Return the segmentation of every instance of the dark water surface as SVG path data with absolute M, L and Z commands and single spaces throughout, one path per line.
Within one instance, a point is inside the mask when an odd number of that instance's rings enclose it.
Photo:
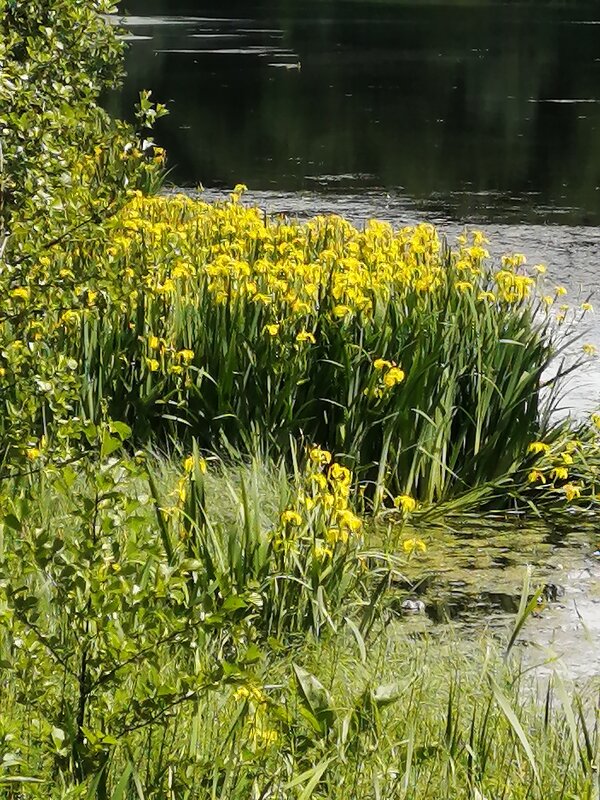
M 453 2 L 338 0 L 265 0 L 257 2 L 170 0 L 127 0 L 120 6 L 131 13 L 123 19 L 135 39 L 127 58 L 128 80 L 118 103 L 121 110 L 131 107 L 140 88 L 151 87 L 157 99 L 169 101 L 171 115 L 158 130 L 170 153 L 174 180 L 181 185 L 229 186 L 241 181 L 258 190 L 324 190 L 338 193 L 380 188 L 461 219 L 599 224 L 600 213 L 600 9 L 597 2 Z

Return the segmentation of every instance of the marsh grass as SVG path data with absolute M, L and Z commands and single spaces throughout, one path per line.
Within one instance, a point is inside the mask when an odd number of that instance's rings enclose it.
M 399 617 L 384 613 L 389 572 L 403 569 L 396 538 L 378 552 L 356 531 L 344 541 L 328 542 L 319 501 L 292 532 L 280 520 L 318 472 L 300 473 L 295 484 L 272 466 L 252 462 L 235 468 L 214 461 L 206 471 L 197 451 L 180 463 L 111 457 L 101 470 L 95 462 L 16 481 L 2 526 L 2 607 L 0 707 L 1 797 L 178 798 L 334 798 L 459 797 L 554 798 L 595 797 L 598 736 L 593 684 L 573 689 L 557 678 L 536 680 L 528 662 L 522 662 L 517 634 L 531 602 L 531 587 L 524 588 L 522 610 L 508 644 L 490 638 L 410 637 Z M 315 545 L 332 550 L 328 559 L 314 561 Z M 148 473 L 162 490 L 153 505 Z M 284 532 L 289 548 L 280 550 Z
M 318 443 L 335 453 L 354 471 L 377 510 L 384 492 L 411 495 L 427 506 L 477 492 L 509 505 L 515 498 L 502 488 L 532 463 L 528 445 L 536 440 L 553 441 L 562 431 L 553 418 L 564 377 L 578 365 L 559 361 L 570 339 L 549 309 L 555 298 L 543 296 L 517 255 L 493 266 L 477 232 L 450 248 L 429 225 L 397 231 L 372 220 L 362 232 L 340 218 L 318 218 L 305 224 L 267 219 L 242 203 L 240 188 L 229 203 L 213 206 L 179 197 L 136 199 L 106 226 L 105 238 L 56 252 L 55 268 L 63 273 L 94 274 L 93 264 L 103 263 L 103 273 L 60 299 L 60 313 L 47 315 L 49 344 L 82 371 L 77 414 L 97 422 L 105 413 L 130 425 L 138 442 L 196 442 L 208 451 L 255 453 L 292 464 L 293 447 L 300 442 Z
M 597 789 L 598 736 L 594 689 L 581 687 L 575 694 L 559 680 L 539 683 L 525 674 L 517 660 L 504 665 L 491 643 L 407 639 L 396 629 L 378 637 L 370 646 L 366 659 L 362 659 L 351 636 L 340 634 L 320 644 L 309 639 L 290 653 L 263 652 L 259 661 L 219 683 L 214 682 L 197 697 L 170 707 L 157 724 L 146 724 L 113 741 L 106 733 L 103 746 L 111 750 L 100 771 L 81 785 L 74 783 L 67 769 L 51 765 L 62 759 L 53 750 L 62 744 L 57 728 L 41 738 L 36 727 L 40 702 L 32 695 L 19 697 L 2 686 L 4 740 L 15 755 L 3 758 L 2 791 L 6 797 L 30 796 L 131 798 L 188 797 L 217 798 L 396 798 L 595 798 Z M 175 648 L 157 663 L 163 688 L 174 680 L 184 653 Z M 200 674 L 214 667 L 206 652 L 195 657 Z
M 0 330 L 0 797 L 98 800 L 207 798 L 225 800 L 360 798 L 598 798 L 596 705 L 585 687 L 574 693 L 559 680 L 539 687 L 517 661 L 518 635 L 510 639 L 504 660 L 491 642 L 429 641 L 407 637 L 388 603 L 390 585 L 423 546 L 413 532 L 407 548 L 398 544 L 412 522 L 483 505 L 564 514 L 596 504 L 600 417 L 590 426 L 551 423 L 551 414 L 566 367 L 546 379 L 548 366 L 564 344 L 558 330 L 568 312 L 552 312 L 561 289 L 544 296 L 518 255 L 490 264 L 481 233 L 466 234 L 450 249 L 427 224 L 397 231 L 373 220 L 360 232 L 340 217 L 318 218 L 304 224 L 270 219 L 244 205 L 241 185 L 226 204 L 209 205 L 184 198 L 149 198 L 163 175 L 164 151 L 99 110 L 98 93 L 117 78 L 120 48 L 99 15 L 110 7 L 106 1 L 0 2 L 0 94 L 11 99 L 0 145 L 0 287 L 4 302 Z M 137 115 L 144 128 L 165 111 L 143 93 Z M 388 535 L 375 543 L 365 513 L 384 519 Z M 515 634 L 532 603 L 526 591 Z

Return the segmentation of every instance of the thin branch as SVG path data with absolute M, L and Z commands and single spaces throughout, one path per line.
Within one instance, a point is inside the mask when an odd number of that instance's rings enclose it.
M 40 244 L 36 250 L 35 254 L 26 253 L 12 262 L 14 267 L 33 258 L 38 258 L 40 252 L 50 249 L 56 245 L 67 239 L 75 232 L 91 223 L 99 224 L 104 221 L 113 217 L 121 210 L 121 206 L 115 205 L 117 200 L 113 200 L 101 210 L 95 212 L 83 220 L 73 227 L 45 243 Z M 125 199 L 123 205 L 127 204 Z M 104 218 L 101 214 L 105 214 Z
M 55 649 L 41 632 L 38 627 L 25 616 L 20 615 L 17 610 L 17 615 L 21 622 L 27 626 L 34 634 L 38 640 L 50 653 L 54 658 L 72 677 L 77 678 L 79 677 L 76 671 L 72 670 L 65 659 L 57 653 Z
M 38 467 L 33 467 L 21 470 L 16 470 L 6 473 L 0 473 L 0 481 L 14 479 L 12 478 L 32 476 L 39 473 L 46 469 L 47 464 L 44 464 Z M 75 463 L 82 460 L 89 454 L 85 452 L 76 455 L 71 458 L 55 464 L 53 465 L 60 468 Z
M 144 728 L 157 722 L 176 707 L 186 702 L 198 699 L 202 693 L 209 689 L 212 684 L 207 683 L 194 690 L 190 690 L 163 708 L 155 714 L 147 719 L 123 728 L 117 735 L 119 738 L 133 732 Z
M 192 625 L 187 625 L 156 641 L 147 647 L 141 650 L 129 658 L 104 673 L 95 681 L 90 686 L 90 692 L 103 685 L 114 677 L 116 673 L 125 667 L 137 661 L 142 658 L 148 653 L 154 650 L 158 647 L 175 639 L 181 634 L 191 629 Z

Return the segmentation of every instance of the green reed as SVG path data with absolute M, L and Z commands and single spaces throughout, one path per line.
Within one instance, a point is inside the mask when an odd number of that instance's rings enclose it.
M 320 286 L 320 298 L 302 324 L 317 339 L 314 345 L 297 347 L 292 332 L 270 337 L 264 330 L 273 320 L 273 308 L 263 308 L 238 293 L 217 304 L 193 241 L 190 257 L 199 260 L 199 275 L 184 281 L 175 293 L 166 296 L 142 290 L 128 303 L 114 293 L 121 270 L 143 275 L 148 258 L 161 259 L 134 242 L 127 257 L 111 265 L 105 281 L 103 308 L 87 312 L 79 327 L 65 329 L 56 346 L 81 365 L 83 376 L 81 413 L 95 420 L 107 409 L 111 417 L 129 422 L 138 441 L 198 441 L 202 449 L 219 450 L 223 444 L 243 452 L 290 458 L 290 442 L 315 441 L 347 460 L 374 499 L 384 490 L 411 495 L 429 505 L 518 474 L 531 462 L 526 449 L 532 441 L 557 436 L 552 418 L 567 368 L 560 366 L 550 378 L 547 372 L 565 345 L 539 298 L 511 304 L 478 302 L 472 293 L 456 291 L 454 284 L 461 276 L 448 252 L 445 260 L 446 288 L 433 293 L 426 303 L 414 293 L 393 293 L 388 297 L 373 289 L 373 311 L 337 320 L 327 286 Z M 381 396 L 376 395 L 378 375 L 372 366 L 379 357 L 403 366 L 405 380 Z M 149 336 L 168 343 L 172 351 L 191 354 L 184 375 L 170 372 L 168 358 L 148 350 Z M 330 233 L 321 240 L 309 240 L 315 254 L 332 244 Z M 480 280 L 482 289 L 494 286 L 491 265 Z M 94 248 L 86 258 L 103 258 Z M 220 242 L 218 231 L 207 245 Z M 243 255 L 252 266 L 252 251 Z
M 323 574 L 318 585 L 311 583 L 310 550 L 302 550 L 303 532 L 295 534 L 297 559 L 271 547 L 280 536 L 279 517 L 296 488 L 267 466 L 204 470 L 199 459 L 182 471 L 175 466 L 112 456 L 108 460 L 14 482 L 11 506 L 2 527 L 1 566 L 0 601 L 3 623 L 0 633 L 0 796 L 8 798 L 193 798 L 390 798 L 596 798 L 599 742 L 594 681 L 573 690 L 557 675 L 534 676 L 517 643 L 530 593 L 525 585 L 521 612 L 504 659 L 491 638 L 410 637 L 399 617 L 375 610 L 374 625 L 360 633 L 365 609 L 372 601 L 368 586 L 382 582 L 372 551 L 361 562 L 342 549 L 343 575 Z M 150 504 L 149 470 L 163 497 Z M 284 596 L 279 588 L 283 579 L 301 591 Z M 165 547 L 159 512 L 171 544 Z M 321 625 L 312 605 L 321 603 Z M 392 559 L 387 569 L 402 566 Z

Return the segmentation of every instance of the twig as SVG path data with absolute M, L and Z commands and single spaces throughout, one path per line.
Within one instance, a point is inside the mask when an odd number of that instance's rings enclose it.
M 18 618 L 33 632 L 38 640 L 51 654 L 58 663 L 73 677 L 78 678 L 77 672 L 73 670 L 68 666 L 68 662 L 61 656 L 56 651 L 52 645 L 48 642 L 46 638 L 41 632 L 38 627 L 25 616 L 20 615 L 17 610 Z
M 113 677 L 118 671 L 144 657 L 149 652 L 166 643 L 175 639 L 181 634 L 192 627 L 186 624 L 185 626 L 158 640 L 109 670 L 101 675 L 97 680 L 90 684 L 90 692 L 103 685 Z

